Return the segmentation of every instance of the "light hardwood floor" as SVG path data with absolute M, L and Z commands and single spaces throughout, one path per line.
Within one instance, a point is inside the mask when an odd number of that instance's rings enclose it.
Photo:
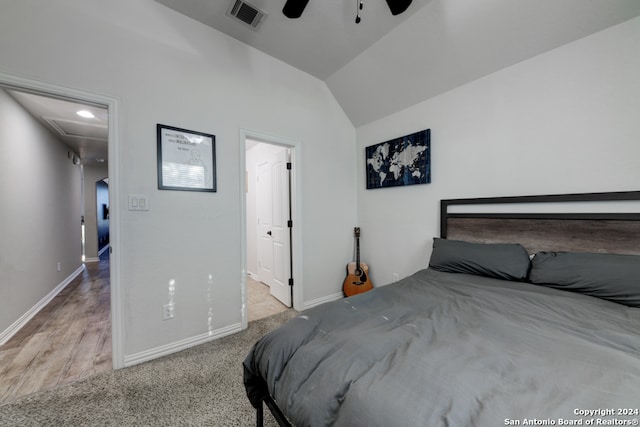
M 0 403 L 12 401 L 19 397 L 65 384 L 102 372 L 112 370 L 109 264 L 108 252 L 104 253 L 99 262 L 86 264 L 83 272 L 77 277 L 0 349 Z M 248 315 L 249 322 L 287 310 L 285 306 L 269 294 L 268 286 L 249 278 L 247 282 Z
M 7 343 L 0 347 L 0 402 L 14 401 L 15 398 L 75 381 L 97 373 L 112 369 L 109 265 L 108 252 L 104 253 L 99 262 L 85 264 L 85 269 L 15 335 Z

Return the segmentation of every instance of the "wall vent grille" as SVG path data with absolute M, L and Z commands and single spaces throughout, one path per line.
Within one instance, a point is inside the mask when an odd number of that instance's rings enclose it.
M 243 0 L 232 0 L 228 9 L 227 14 L 233 18 L 251 27 L 252 29 L 257 30 L 266 16 L 266 13 L 260 10 L 259 9 Z

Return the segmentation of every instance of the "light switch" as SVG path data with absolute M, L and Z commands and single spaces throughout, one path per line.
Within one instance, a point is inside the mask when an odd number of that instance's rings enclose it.
M 129 197 L 128 209 L 131 211 L 133 210 L 138 211 L 149 211 L 148 202 L 148 196 L 139 194 L 130 194 Z

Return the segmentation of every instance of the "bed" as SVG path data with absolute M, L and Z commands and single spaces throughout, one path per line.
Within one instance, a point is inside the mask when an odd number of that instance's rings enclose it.
M 265 403 L 281 426 L 486 426 L 509 425 L 638 425 L 640 414 L 640 215 L 637 208 L 640 192 L 619 192 L 562 195 L 441 200 L 441 236 L 434 239 L 429 266 L 398 282 L 305 311 L 276 330 L 259 339 L 244 361 L 244 380 L 248 398 L 257 411 L 257 425 L 261 427 Z M 606 212 L 593 211 L 592 204 L 616 204 Z M 581 210 L 564 212 L 566 206 L 578 206 Z

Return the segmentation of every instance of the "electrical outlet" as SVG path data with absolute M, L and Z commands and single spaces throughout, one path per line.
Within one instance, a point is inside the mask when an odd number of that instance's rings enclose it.
M 57 271 L 60 272 L 61 270 L 61 262 L 57 262 Z
M 171 304 L 165 304 L 163 307 L 163 319 L 166 320 L 173 319 L 175 315 L 175 304 L 169 303 Z
M 393 282 L 397 282 L 399 279 L 399 274 L 397 273 L 392 273 L 392 276 Z

